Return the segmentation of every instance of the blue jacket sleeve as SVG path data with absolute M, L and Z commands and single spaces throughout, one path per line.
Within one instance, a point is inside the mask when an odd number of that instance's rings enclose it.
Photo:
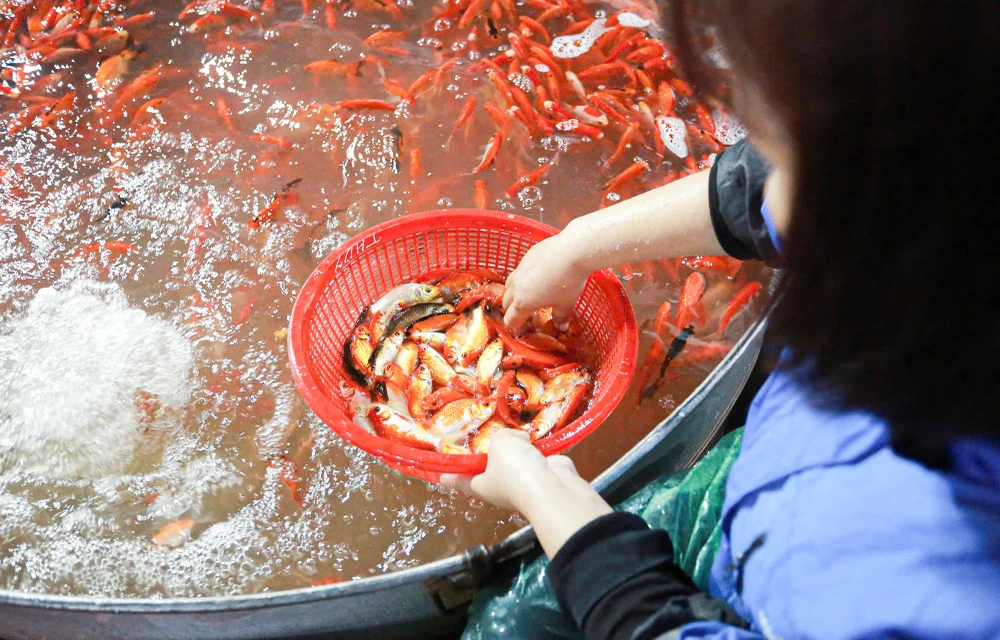
M 688 624 L 679 629 L 676 636 L 676 640 L 764 640 L 765 636 L 757 632 L 714 621 L 701 621 Z M 674 640 L 668 635 L 662 640 Z

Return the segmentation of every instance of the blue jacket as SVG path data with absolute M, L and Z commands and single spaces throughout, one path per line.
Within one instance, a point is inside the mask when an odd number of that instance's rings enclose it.
M 730 472 L 722 515 L 723 540 L 713 568 L 710 590 L 753 624 L 750 632 L 712 621 L 685 625 L 681 638 L 860 638 L 883 637 L 932 638 L 1000 638 L 1000 443 L 966 438 L 952 445 L 954 470 L 944 474 L 897 455 L 889 448 L 887 425 L 865 413 L 833 413 L 811 406 L 804 389 L 787 373 L 774 373 L 757 394 L 747 420 L 741 452 Z

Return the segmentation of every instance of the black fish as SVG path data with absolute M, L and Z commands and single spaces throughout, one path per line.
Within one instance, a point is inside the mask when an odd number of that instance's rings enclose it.
M 499 31 L 491 17 L 487 18 L 487 22 L 489 33 L 492 38 L 497 38 L 499 35 Z
M 641 395 L 640 400 L 652 397 L 664 378 L 667 369 L 672 360 L 676 358 L 686 346 L 688 338 L 693 335 L 694 329 L 692 325 L 687 325 L 671 343 L 668 348 L 666 356 L 661 366 L 657 380 L 643 391 Z
M 451 313 L 455 310 L 451 306 L 431 302 L 414 305 L 400 311 L 392 318 L 387 326 L 384 336 L 389 336 L 401 327 L 409 331 L 410 327 L 415 323 L 430 317 L 447 313 Z
M 379 402 L 383 403 L 388 401 L 388 397 L 386 384 L 384 380 L 378 380 L 374 385 L 371 392 L 371 397 L 374 402 Z
M 395 174 L 400 174 L 400 166 L 399 157 L 401 150 L 403 132 L 396 126 L 394 126 L 389 130 L 393 137 L 393 157 L 390 158 L 390 170 Z
M 94 219 L 95 222 L 101 222 L 116 211 L 125 208 L 129 201 L 127 196 L 122 195 L 118 195 L 115 200 L 104 213 Z

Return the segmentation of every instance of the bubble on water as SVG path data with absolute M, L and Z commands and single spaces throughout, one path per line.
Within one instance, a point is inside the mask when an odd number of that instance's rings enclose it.
M 529 210 L 542 199 L 542 191 L 537 187 L 533 185 L 522 188 L 517 194 L 520 201 L 525 210 Z
M 557 152 L 567 152 L 574 141 L 568 136 L 553 135 L 542 139 L 542 146 L 546 151 Z
M 172 325 L 129 306 L 123 291 L 118 286 L 79 281 L 63 289 L 41 288 L 23 316 L 5 323 L 0 338 L 0 467 L 8 465 L 58 478 L 97 477 L 123 471 L 140 439 L 142 415 L 135 404 L 141 393 L 156 399 L 166 409 L 181 407 L 189 397 L 187 379 L 192 360 L 192 347 Z
M 327 231 L 325 235 L 313 238 L 310 243 L 310 249 L 313 256 L 318 260 L 325 257 L 345 243 L 350 238 L 347 234 L 337 231 Z
M 681 158 L 686 158 L 689 152 L 686 140 L 686 128 L 684 122 L 679 118 L 663 116 L 657 116 L 655 120 L 662 140 L 666 148 Z
M 666 394 L 657 401 L 659 406 L 666 412 L 671 412 L 675 409 L 677 405 L 677 401 L 675 397 L 671 394 Z
M 634 13 L 626 11 L 618 14 L 617 20 L 620 25 L 626 27 L 640 28 L 640 29 L 648 27 L 651 23 L 651 21 L 643 18 Z
M 0 228 L 0 263 L 7 265 L 16 260 L 22 259 L 27 256 L 28 250 L 20 241 L 13 227 L 5 225 Z
M 35 510 L 31 503 L 23 497 L 5 492 L 0 492 L 0 523 L 12 523 L 19 522 L 23 523 L 29 521 L 32 517 Z M 2 524 L 0 524 L 0 538 L 5 531 Z
M 716 129 L 716 137 L 718 141 L 724 145 L 729 146 L 733 145 L 745 138 L 747 133 L 745 128 L 734 115 L 718 109 L 712 112 L 712 116 Z
M 519 73 L 515 73 L 508 76 L 510 82 L 526 93 L 530 93 L 533 88 L 533 83 L 526 75 Z
M 552 55 L 557 58 L 575 58 L 581 56 L 592 48 L 597 39 L 610 29 L 605 27 L 607 20 L 602 18 L 594 21 L 581 33 L 557 37 L 553 39 L 550 48 Z

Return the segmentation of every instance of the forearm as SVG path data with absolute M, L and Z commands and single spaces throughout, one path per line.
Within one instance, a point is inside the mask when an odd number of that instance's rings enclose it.
M 556 472 L 546 472 L 530 480 L 530 488 L 522 493 L 515 506 L 530 522 L 545 553 L 551 559 L 574 534 L 587 524 L 601 516 L 612 512 L 612 508 L 587 482 L 578 476 Z
M 724 254 L 712 224 L 709 205 L 709 171 L 704 171 L 663 186 L 602 210 L 574 220 L 563 233 L 577 246 L 578 266 L 588 272 L 619 265 L 647 260 L 695 255 L 717 255 Z

